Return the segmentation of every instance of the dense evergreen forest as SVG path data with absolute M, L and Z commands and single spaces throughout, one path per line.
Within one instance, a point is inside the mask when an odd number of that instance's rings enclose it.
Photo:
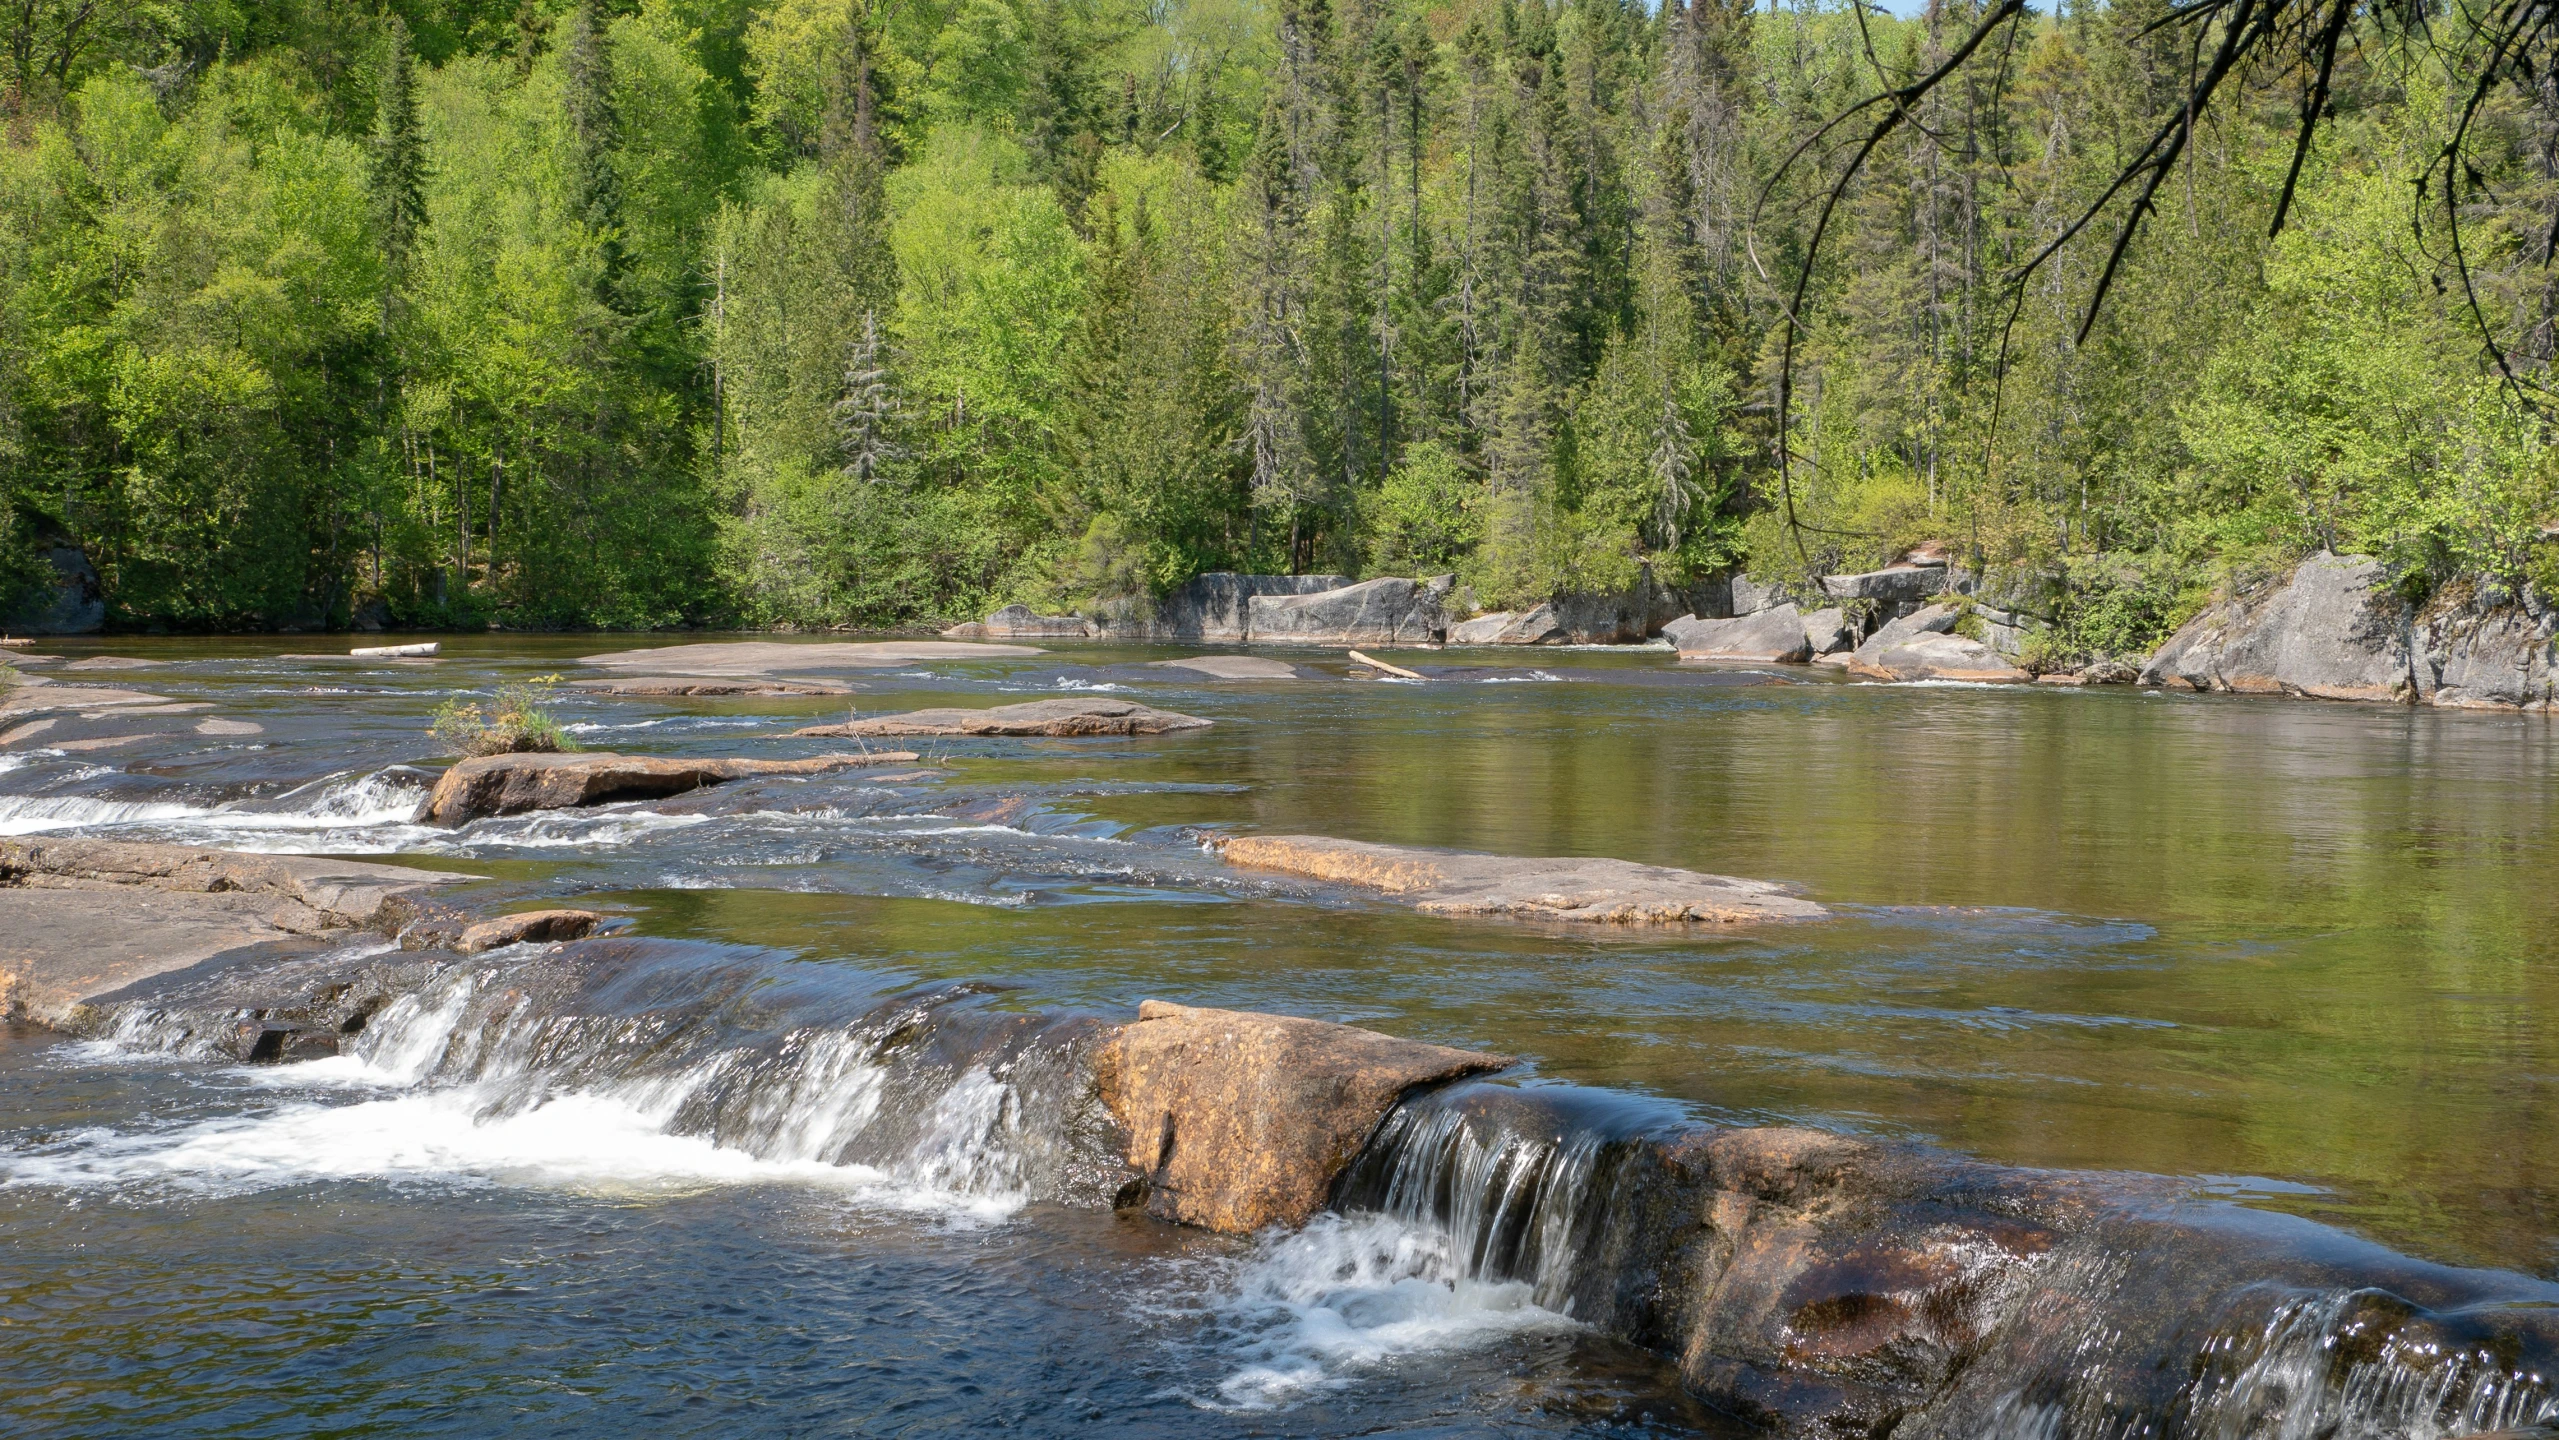
M 2447 210 L 2424 189 L 2470 92 L 2458 41 L 2355 48 L 2319 78 L 2330 110 L 2272 239 L 2309 80 L 2276 66 L 2238 74 L 2196 126 L 2089 322 L 2115 232 L 2102 225 L 2016 280 L 2183 102 L 2212 20 L 2170 26 L 2161 0 L 2088 0 L 2003 21 L 1968 65 L 1921 96 L 1842 193 L 1795 309 L 1813 224 L 1857 134 L 1822 122 L 1943 62 L 1987 11 L 1953 0 L 1907 20 L 1807 0 L 1770 10 L 1708 0 L 484 0 L 401 0 L 375 12 L 313 0 L 28 0 L 8 6 L 0 162 L 0 589 L 37 579 L 45 546 L 80 545 L 123 626 L 889 624 L 974 615 L 999 602 L 1137 604 L 1203 569 L 1460 572 L 1486 607 L 1745 563 L 1765 573 L 1872 564 L 1922 539 L 2047 578 L 2072 646 L 2120 652 L 2155 636 L 2224 578 L 2326 546 L 2383 554 L 2417 591 L 2481 573 L 2552 583 L 2553 479 L 2537 395 L 2559 308 L 2547 214 L 2559 177 L 2559 78 L 2499 88 L 2477 111 L 2457 160 L 2469 186 Z M 1783 431 L 1776 399 L 1790 312 L 1796 328 Z

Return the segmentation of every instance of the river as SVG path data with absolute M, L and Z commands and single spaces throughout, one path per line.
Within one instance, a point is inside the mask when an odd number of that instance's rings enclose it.
M 0 834 L 63 833 L 377 858 L 486 876 L 482 895 L 565 897 L 623 920 L 655 988 L 579 1056 L 445 1074 L 423 1060 L 464 1010 L 419 1002 L 344 1059 L 243 1069 L 130 1037 L 75 1043 L 23 1026 L 0 1037 L 0 1311 L 13 1381 L 0 1415 L 29 1434 L 1688 1434 L 1732 1424 L 1682 1394 L 1665 1361 L 1591 1332 L 1526 1281 L 1468 1274 L 1429 1225 L 1358 1211 L 1289 1237 L 1217 1238 L 1072 1203 L 1072 1164 L 1022 1150 L 1036 1096 L 950 1082 L 919 1102 L 898 1149 L 847 1162 L 847 1075 L 810 1057 L 737 1103 L 762 1118 L 729 1130 L 681 1118 L 712 1062 L 775 1026 L 739 1020 L 678 1063 L 639 1030 L 674 997 L 783 1007 L 812 1034 L 922 1004 L 988 1027 L 1069 1013 L 1127 1016 L 1142 998 L 1300 1014 L 1525 1058 L 1537 1082 L 1591 1088 L 1646 1114 L 1913 1138 L 2001 1164 L 2181 1176 L 2198 1197 L 2309 1217 L 2429 1260 L 2559 1276 L 2559 1034 L 2559 728 L 2546 718 L 2100 689 L 1855 685 L 1800 669 L 1699 670 L 1652 651 L 1441 652 L 1426 684 L 1344 679 L 1338 655 L 1294 655 L 1316 679 L 1225 683 L 1142 665 L 1184 650 L 1056 644 L 1045 655 L 842 673 L 851 697 L 561 698 L 557 712 L 583 746 L 653 754 L 801 756 L 840 746 L 782 732 L 862 712 L 1106 690 L 1217 722 L 1157 739 L 929 741 L 930 774 L 749 782 L 690 798 L 423 828 L 408 820 L 438 759 L 424 727 L 440 701 L 648 638 L 488 636 L 418 664 L 283 659 L 315 639 L 114 639 L 43 647 L 154 663 L 75 676 L 214 707 L 105 750 L 48 750 L 39 734 L 0 755 Z M 1314 883 L 1237 874 L 1202 850 L 1216 831 L 1314 834 L 1515 854 L 1604 856 L 1786 882 L 1838 915 L 1767 931 L 1594 932 L 1431 917 Z M 257 734 L 198 734 L 202 716 L 255 723 Z

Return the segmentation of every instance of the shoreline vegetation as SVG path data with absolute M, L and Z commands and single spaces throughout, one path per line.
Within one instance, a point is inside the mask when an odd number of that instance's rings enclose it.
M 2457 236 L 2410 201 L 2471 93 L 2460 48 L 2358 47 L 2319 77 L 2327 115 L 2293 185 L 2298 79 L 2269 66 L 2205 116 L 2083 334 L 2104 246 L 2065 251 L 2014 294 L 2008 279 L 2100 192 L 2185 92 L 2191 40 L 2150 0 L 2017 13 L 1976 67 L 1929 91 L 1843 193 L 1804 291 L 1787 406 L 1775 404 L 1795 276 L 1840 157 L 1805 141 L 1860 99 L 1935 69 L 1991 12 L 1951 2 L 1904 20 L 1830 6 L 1461 0 L 1118 0 L 649 0 L 407 1 L 365 16 L 313 4 L 148 7 L 95 26 L 38 6 L 11 20 L 17 66 L 0 84 L 0 612 L 22 627 L 139 630 L 900 627 L 974 620 L 1001 606 L 1143 619 L 1201 574 L 1450 575 L 1473 609 L 1492 615 L 1740 573 L 1796 588 L 1934 546 L 1997 587 L 2035 594 L 2036 669 L 2135 661 L 2212 604 L 2323 552 L 2372 556 L 2404 604 L 2493 589 L 2536 614 L 2559 588 L 2559 510 L 2546 426 L 2481 341 L 2538 384 L 2559 299 L 2546 262 L 2559 103 L 2496 87 L 2462 133 L 2473 193 Z

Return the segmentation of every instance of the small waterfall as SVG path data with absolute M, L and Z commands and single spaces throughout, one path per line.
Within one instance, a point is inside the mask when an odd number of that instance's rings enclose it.
M 340 1056 L 256 1072 L 260 1084 L 293 1095 L 358 1095 L 354 1104 L 297 1098 L 271 1115 L 252 1167 L 239 1123 L 222 1136 L 181 1135 L 155 1153 L 125 1145 L 96 1179 L 164 1178 L 174 1166 L 200 1162 L 215 1181 L 282 1175 L 542 1174 L 553 1130 L 612 1136 L 621 1153 L 568 1154 L 555 1169 L 570 1179 L 767 1179 L 855 1185 L 893 1203 L 1001 1214 L 1037 1199 L 1106 1205 L 1117 1183 L 1117 1159 L 1096 1116 L 1082 1047 L 1091 1022 L 1000 1012 L 982 1003 L 987 987 L 951 984 L 903 994 L 845 993 L 844 971 L 782 976 L 768 960 L 701 965 L 697 947 L 650 941 L 606 941 L 508 959 L 431 969 L 346 1038 Z M 155 997 L 113 1016 L 103 1044 L 111 1048 L 194 1055 L 252 1011 L 230 992 Z
M 2463 1345 L 2430 1326 L 2407 1326 L 2411 1308 L 2386 1292 L 2364 1289 L 2294 1300 L 2279 1306 L 2256 1334 L 2225 1338 L 2217 1353 L 2206 1354 L 2190 1393 L 2186 1433 L 2203 1440 L 2426 1440 L 2510 1429 L 2559 1416 L 2559 1404 L 2545 1376 L 2500 1364 L 2489 1347 Z
M 1675 1110 L 1626 1097 L 1568 1087 L 1527 1089 L 1477 1082 L 1411 1097 L 1393 1111 L 1335 1187 L 1335 1208 L 1346 1213 L 1374 1212 L 1444 1235 L 1446 1278 L 1457 1281 L 1522 1282 L 1539 1307 L 1599 1324 L 1611 1320 L 1616 1277 L 1592 1261 L 1638 1241 L 1635 1209 L 1641 1188 L 1629 1168 L 1640 1156 L 1635 1141 L 1679 1123 Z

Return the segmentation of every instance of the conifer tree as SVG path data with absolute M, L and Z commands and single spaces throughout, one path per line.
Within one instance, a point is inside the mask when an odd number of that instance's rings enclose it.
M 574 153 L 573 202 L 579 218 L 595 241 L 599 260 L 598 298 L 612 308 L 623 308 L 622 280 L 626 267 L 621 215 L 621 190 L 616 164 L 620 128 L 612 92 L 615 74 L 600 0 L 579 0 L 572 12 L 563 49 L 564 100 Z

